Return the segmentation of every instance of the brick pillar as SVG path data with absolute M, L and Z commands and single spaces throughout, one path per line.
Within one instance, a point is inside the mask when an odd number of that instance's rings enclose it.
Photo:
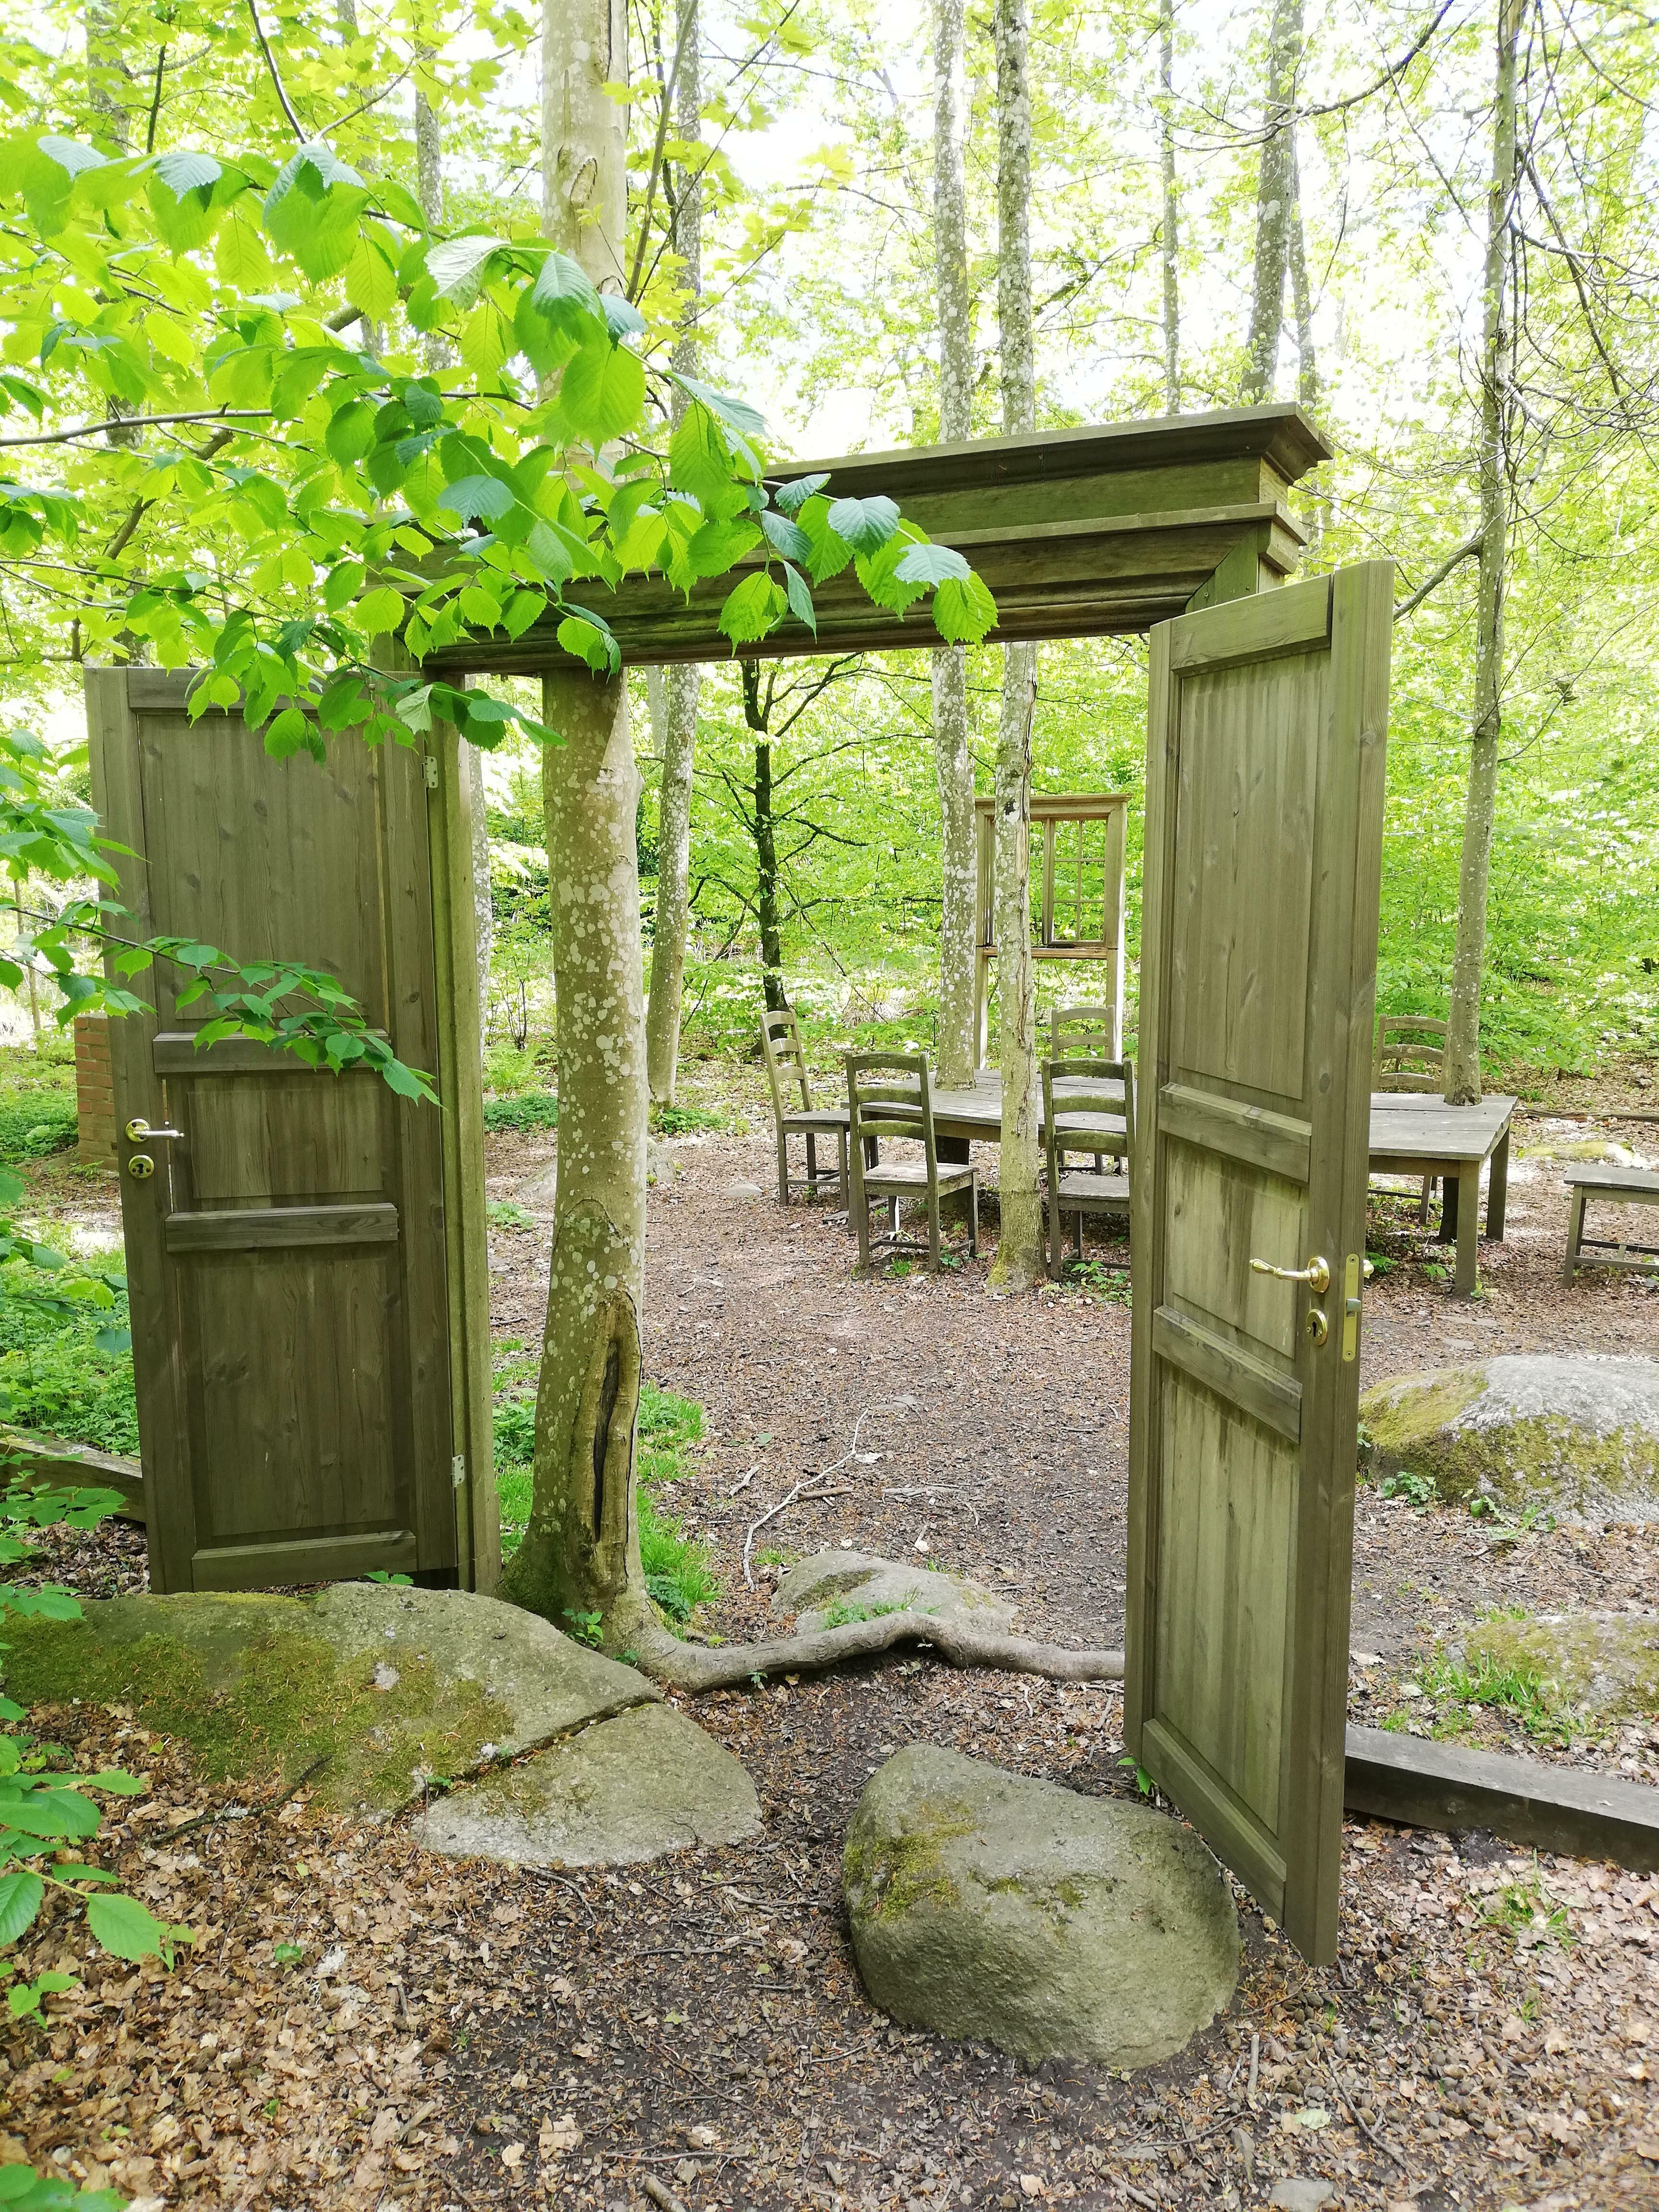
M 79 1158 L 82 1163 L 113 1166 L 118 1163 L 117 1130 L 113 1097 L 108 1020 L 102 1015 L 78 1015 L 74 1023 Z

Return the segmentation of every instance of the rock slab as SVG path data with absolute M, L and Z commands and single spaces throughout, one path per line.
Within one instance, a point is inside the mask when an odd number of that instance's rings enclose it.
M 699 1845 L 740 1844 L 761 1834 L 760 1810 L 755 1786 L 738 1760 L 688 1719 L 664 1705 L 647 1705 L 599 1723 L 502 1771 L 434 1801 L 414 1830 L 426 1849 L 456 1857 L 482 1857 L 506 1864 L 586 1866 L 633 1863 Z
M 872 2002 L 897 2020 L 958 2038 L 988 2042 L 1030 2063 L 1060 2057 L 1119 2067 L 1150 2066 L 1178 2051 L 1228 2002 L 1237 1984 L 1241 1947 L 1237 1917 L 1225 1877 L 1196 1834 L 1147 1806 L 1091 1798 L 933 1747 L 910 1746 L 885 1762 L 865 1789 L 849 1829 L 843 1859 L 843 1887 L 860 1970 Z
M 1521 1619 L 1498 1617 L 1478 1622 L 1465 1636 L 1465 1657 L 1499 1670 L 1511 1668 L 1539 1676 L 1567 1705 L 1585 1714 L 1610 1720 L 1659 1713 L 1659 1617 L 1648 1613 L 1587 1612 Z
M 426 1777 L 457 1778 L 660 1695 L 645 1677 L 567 1638 L 536 1614 L 472 1593 L 359 1583 L 332 1585 L 313 1598 L 211 1593 L 132 1596 L 85 1603 L 78 1621 L 18 1620 L 9 1626 L 8 1691 L 29 1705 L 78 1698 L 131 1704 L 144 1725 L 185 1741 L 210 1778 L 297 1778 L 320 1760 L 314 1787 L 324 1801 L 342 1808 L 388 1812 L 421 1795 Z
M 1359 1406 L 1370 1467 L 1381 1474 L 1405 1470 L 1430 1476 L 1442 1498 L 1457 1504 L 1481 1495 L 1507 1514 L 1540 1505 L 1566 1521 L 1659 1520 L 1659 1361 L 1624 1356 L 1503 1355 L 1383 1382 L 1364 1394 Z
M 1016 1607 L 969 1579 L 844 1549 L 830 1549 L 798 1561 L 780 1577 L 772 1601 L 772 1610 L 794 1613 L 798 1631 L 807 1634 L 847 1620 L 906 1609 L 969 1620 L 984 1630 L 1005 1633 L 1013 1626 Z

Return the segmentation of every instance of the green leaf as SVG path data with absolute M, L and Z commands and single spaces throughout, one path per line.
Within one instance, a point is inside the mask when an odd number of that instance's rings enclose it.
M 53 1789 L 15 1794 L 10 1785 L 0 1786 L 0 1821 L 25 1835 L 41 1838 L 75 1838 L 96 1834 L 102 1818 L 91 1801 L 71 1790 Z
M 951 643 L 979 643 L 994 625 L 998 614 L 992 593 L 975 573 L 963 580 L 947 578 L 935 590 L 932 611 L 935 626 L 941 636 Z
M 953 548 L 931 544 L 913 545 L 898 562 L 893 573 L 901 582 L 937 585 L 950 580 L 964 580 L 973 573 L 967 560 Z
M 688 396 L 707 407 L 740 437 L 745 440 L 763 435 L 766 428 L 764 414 L 739 397 L 725 392 L 693 378 L 678 375 L 675 380 Z
M 811 574 L 814 584 L 822 584 L 842 572 L 853 558 L 853 548 L 829 525 L 830 502 L 820 495 L 809 496 L 799 511 L 799 524 L 811 544 Z
M 828 528 L 856 553 L 872 554 L 884 545 L 898 528 L 901 515 L 895 502 L 884 495 L 874 495 L 867 499 L 842 498 L 830 505 L 826 519 Z
M 399 295 L 397 272 L 379 245 L 367 232 L 360 234 L 345 272 L 345 290 L 349 303 L 376 321 L 386 319 L 396 308 Z
M 578 327 L 586 319 L 602 313 L 599 295 L 594 285 L 575 261 L 555 249 L 545 256 L 529 295 L 537 310 L 550 320 Z
M 548 604 L 544 593 L 524 589 L 516 592 L 501 614 L 501 620 L 510 638 L 515 640 L 524 634 L 544 611 Z
M 596 674 L 610 675 L 620 665 L 620 651 L 609 632 L 583 616 L 568 616 L 557 625 L 556 640 L 562 649 L 583 660 Z
M 810 591 L 805 580 L 791 563 L 787 561 L 782 563 L 789 610 L 809 628 L 816 637 L 817 633 L 816 613 Z
M 364 457 L 376 443 L 376 409 L 370 402 L 360 399 L 350 402 L 334 412 L 325 434 L 325 446 L 331 458 L 346 466 Z
M 489 258 L 506 242 L 493 234 L 459 237 L 433 245 L 426 252 L 425 267 L 440 298 L 470 305 L 478 294 Z
M 40 1877 L 27 1871 L 15 1871 L 0 1876 L 0 1948 L 14 1944 L 34 1921 L 45 1897 L 44 1885 Z
M 733 466 L 722 427 L 714 414 L 698 401 L 689 406 L 671 434 L 669 453 L 672 482 L 706 505 L 732 483 Z
M 475 473 L 446 487 L 436 503 L 440 510 L 465 520 L 495 520 L 507 514 L 517 502 L 513 486 L 496 477 Z
M 775 506 L 788 516 L 794 517 L 805 501 L 820 490 L 829 481 L 828 474 L 816 473 L 783 483 L 776 488 L 772 495 Z
M 565 367 L 559 392 L 561 410 L 574 434 L 599 447 L 635 426 L 643 406 L 646 389 L 644 366 L 639 356 L 625 347 L 615 344 L 607 334 L 584 341 Z
M 349 262 L 356 243 L 359 218 L 370 197 L 359 175 L 319 141 L 303 144 L 280 170 L 264 201 L 264 228 L 279 249 L 290 254 L 310 280 L 319 283 L 339 274 Z
M 356 604 L 354 614 L 356 623 L 370 635 L 395 629 L 403 619 L 406 604 L 404 594 L 393 586 L 381 585 L 367 592 Z
M 166 1955 L 170 1938 L 180 1932 L 158 1921 L 139 1900 L 122 1894 L 109 1895 L 97 1894 L 87 1899 L 86 1913 L 91 1933 L 104 1949 L 129 1962 Z
M 720 615 L 718 627 L 737 644 L 756 641 L 766 635 L 775 625 L 788 605 L 785 592 L 767 573 L 758 572 L 744 578 L 727 596 Z
M 787 559 L 801 562 L 810 562 L 813 548 L 805 532 L 795 522 L 764 509 L 758 517 L 763 534 L 775 550 Z

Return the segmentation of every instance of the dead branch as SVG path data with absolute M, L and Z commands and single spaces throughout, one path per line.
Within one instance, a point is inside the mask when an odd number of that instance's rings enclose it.
M 611 1648 L 631 1650 L 641 1670 L 660 1682 L 701 1695 L 722 1688 L 739 1686 L 763 1675 L 814 1671 L 908 1644 L 926 1644 L 947 1665 L 1022 1673 L 1060 1681 L 1121 1680 L 1124 1672 L 1123 1654 L 1116 1650 L 1073 1650 L 940 1615 L 902 1611 L 826 1630 L 747 1644 L 707 1647 L 684 1643 L 664 1629 L 647 1601 L 629 1599 L 613 1613 L 609 1626 Z

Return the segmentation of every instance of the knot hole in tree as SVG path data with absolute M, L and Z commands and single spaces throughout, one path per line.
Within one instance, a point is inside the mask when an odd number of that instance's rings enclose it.
M 573 1474 L 582 1467 L 591 1468 L 592 1493 L 591 1528 L 599 1581 L 607 1588 L 620 1589 L 625 1580 L 634 1471 L 634 1439 L 640 1387 L 640 1350 L 637 1316 L 631 1299 L 624 1294 L 615 1297 L 599 1311 L 573 1454 Z

